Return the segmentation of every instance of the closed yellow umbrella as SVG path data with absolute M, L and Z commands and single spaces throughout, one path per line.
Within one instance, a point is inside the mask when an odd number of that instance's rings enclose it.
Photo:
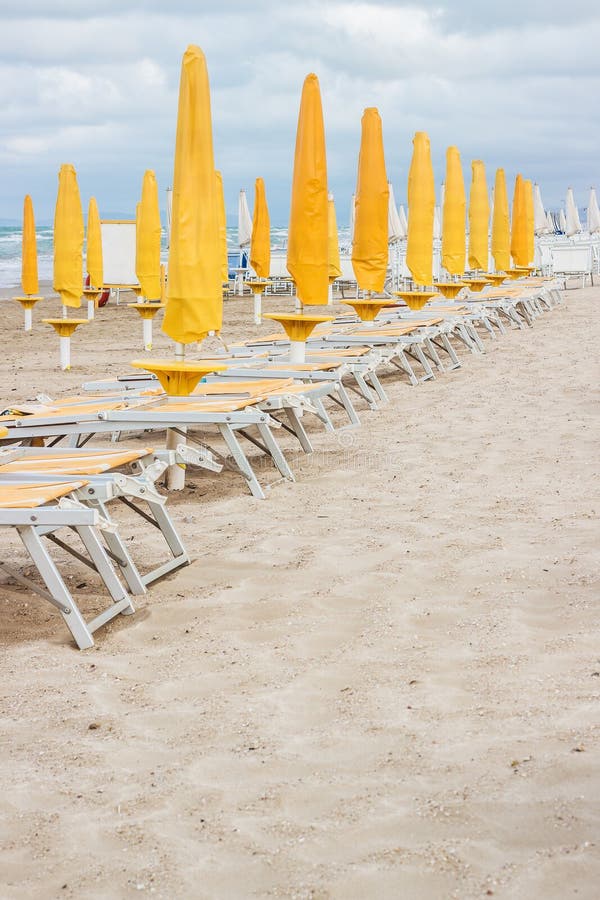
M 136 209 L 136 275 L 139 282 L 141 295 L 148 300 L 159 300 L 161 296 L 160 265 L 161 242 L 162 230 L 159 207 L 158 187 L 154 171 L 148 169 L 143 176 L 141 200 Z
M 250 263 L 259 280 L 253 279 L 247 282 L 250 286 L 253 295 L 254 315 L 254 324 L 259 325 L 262 320 L 262 297 L 265 287 L 265 279 L 269 278 L 271 253 L 270 242 L 270 219 L 266 199 L 264 183 L 263 178 L 257 178 L 255 182 L 255 194 L 251 236 Z
M 227 245 L 226 218 L 226 213 L 222 173 L 219 171 L 215 171 L 215 175 L 217 184 L 217 199 L 218 217 L 219 239 L 221 266 L 221 277 L 222 285 L 228 282 L 228 275 L 229 271 Z
M 339 242 L 335 204 L 333 194 L 328 194 L 328 236 L 329 266 L 328 273 L 330 282 L 341 276 L 342 272 L 340 260 Z
M 363 111 L 357 182 L 355 198 L 355 217 L 352 250 L 352 264 L 358 287 L 362 290 L 381 292 L 384 287 L 389 255 L 388 240 L 389 188 L 385 165 L 381 117 L 376 108 L 369 108 Z
M 103 262 L 101 229 L 99 213 L 95 198 L 91 196 L 88 207 L 87 232 L 86 265 L 88 274 L 90 278 L 90 286 L 100 288 L 103 283 Z
M 488 265 L 488 243 L 490 210 L 484 163 L 480 160 L 474 160 L 472 164 L 472 177 L 469 201 L 469 268 L 473 270 L 480 270 L 487 271 Z
M 324 127 L 319 82 L 316 74 L 309 74 L 304 81 L 299 113 L 296 140 L 288 239 L 287 268 L 295 282 L 297 297 L 302 304 L 327 304 L 329 282 L 328 239 L 328 200 L 326 151 Z
M 67 318 L 67 308 L 79 308 L 83 291 L 83 259 L 84 223 L 80 197 L 75 170 L 71 164 L 63 164 L 59 172 L 59 183 L 54 222 L 54 255 L 53 286 L 55 291 L 61 295 L 63 319 L 45 319 L 44 322 L 51 325 L 59 336 L 60 356 L 60 365 L 63 370 L 70 369 L 70 343 L 71 335 L 80 324 L 87 324 L 88 320 Z
M 433 234 L 435 199 L 435 189 L 429 137 L 425 132 L 417 132 L 413 140 L 413 152 L 408 180 L 408 201 L 409 209 L 408 232 L 406 261 L 416 285 L 430 285 L 433 281 Z
M 217 184 L 214 164 L 209 84 L 206 61 L 201 49 L 191 44 L 184 54 L 181 73 L 174 169 L 172 223 L 169 257 L 167 299 L 167 305 L 162 328 L 177 343 L 185 344 L 203 340 L 210 331 L 220 331 L 222 323 L 222 258 L 220 241 Z
M 21 283 L 24 294 L 29 296 L 37 294 L 39 290 L 37 253 L 35 222 L 32 200 L 30 195 L 26 195 L 24 200 L 23 219 L 22 252 L 22 270 Z
M 24 295 L 12 298 L 20 304 L 24 311 L 24 331 L 32 331 L 33 309 L 37 302 L 41 301 L 43 297 L 35 296 L 39 290 L 36 233 L 32 201 L 30 196 L 26 195 L 24 199 L 22 239 L 22 260 L 21 283 Z
M 527 265 L 532 264 L 534 259 L 535 251 L 535 220 L 534 211 L 533 188 L 531 180 L 527 179 L 524 182 L 525 215 L 526 229 Z
M 53 286 L 55 291 L 60 294 L 63 306 L 76 308 L 80 306 L 83 287 L 83 258 L 84 224 L 80 196 L 74 167 L 68 163 L 60 167 L 59 183 L 54 222 L 54 269 Z
M 511 241 L 511 254 L 515 265 L 521 267 L 528 266 L 528 253 L 527 230 L 524 180 L 520 174 L 516 175 L 515 185 L 513 199 Z
M 270 274 L 271 244 L 270 237 L 270 219 L 265 190 L 264 180 L 260 177 L 255 180 L 255 193 L 252 226 L 250 257 L 250 263 L 259 278 L 264 279 L 268 278 Z
M 496 171 L 494 193 L 494 205 L 492 225 L 492 236 L 491 249 L 497 271 L 507 271 L 510 267 L 510 248 L 511 244 L 509 210 L 504 169 L 500 168 Z
M 446 156 L 446 173 L 443 210 L 442 245 L 442 265 L 450 275 L 463 276 L 465 266 L 466 252 L 466 194 L 459 150 L 456 146 L 447 147 Z

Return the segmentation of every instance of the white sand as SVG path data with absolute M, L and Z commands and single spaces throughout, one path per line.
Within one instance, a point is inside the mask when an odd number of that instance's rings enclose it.
M 298 483 L 284 485 L 267 469 L 260 477 L 273 485 L 266 503 L 250 498 L 238 477 L 198 474 L 170 504 L 195 561 L 137 601 L 138 613 L 103 630 L 93 651 L 76 652 L 58 615 L 40 600 L 0 579 L 2 653 L 1 896 L 9 898 L 119 898 L 147 893 L 163 898 L 432 898 L 539 898 L 593 900 L 600 894 L 599 643 L 599 390 L 600 288 L 568 292 L 565 306 L 538 319 L 533 330 L 509 333 L 480 357 L 461 352 L 463 368 L 414 389 L 395 375 L 384 381 L 391 403 L 379 412 L 360 411 L 364 428 L 334 436 L 314 431 L 315 455 L 306 458 L 284 439 Z M 141 325 L 126 309 L 107 309 L 74 344 L 72 373 L 56 372 L 57 345 L 40 327 L 29 337 L 17 329 L 21 312 L 1 303 L 4 325 L 3 398 L 77 389 L 86 376 L 121 371 L 137 351 Z M 226 334 L 240 335 L 250 318 L 251 300 L 228 303 Z M 136 543 L 150 557 L 153 548 L 146 532 Z

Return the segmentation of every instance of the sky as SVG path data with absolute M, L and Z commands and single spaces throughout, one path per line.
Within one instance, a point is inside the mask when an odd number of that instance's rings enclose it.
M 223 174 L 229 223 L 236 221 L 238 190 L 245 187 L 252 208 L 254 178 L 264 177 L 273 224 L 287 224 L 298 106 L 304 76 L 315 71 L 320 81 L 326 129 L 329 185 L 335 196 L 340 226 L 347 223 L 356 176 L 361 116 L 365 107 L 376 106 L 382 115 L 387 169 L 398 203 L 405 203 L 413 133 L 421 130 L 429 132 L 437 186 L 444 180 L 446 146 L 459 146 L 467 185 L 473 158 L 485 161 L 490 188 L 496 167 L 504 166 L 510 185 L 517 171 L 539 183 L 546 206 L 558 210 L 570 185 L 581 208 L 586 205 L 590 185 L 600 186 L 600 118 L 595 111 L 600 80 L 600 6 L 587 0 L 505 0 L 500 4 L 478 0 L 439 0 L 435 2 L 349 2 L 345 0 L 211 0 L 0 0 L 0 219 L 20 219 L 24 194 L 31 193 L 38 221 L 52 219 L 60 164 L 70 161 L 76 168 L 84 207 L 94 194 L 102 216 L 133 215 L 145 168 L 156 171 L 162 206 L 171 180 L 181 57 L 190 42 L 199 45 L 206 55 L 211 85 L 215 161 Z

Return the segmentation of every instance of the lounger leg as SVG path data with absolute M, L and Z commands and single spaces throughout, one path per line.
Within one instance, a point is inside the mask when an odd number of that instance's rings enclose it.
M 496 338 L 495 334 L 491 323 L 487 316 L 482 316 L 482 323 L 494 341 Z
M 379 398 L 383 403 L 387 403 L 388 399 L 383 387 L 375 371 L 370 371 L 365 377 L 368 381 Z
M 508 307 L 502 311 L 512 325 L 516 327 L 521 330 L 524 328 L 523 321 L 514 307 Z
M 352 425 L 359 425 L 360 421 L 348 394 L 345 388 L 340 381 L 337 386 L 337 390 L 338 398 L 347 413 Z
M 447 334 L 442 332 L 439 337 L 444 348 L 450 358 L 452 364 L 449 369 L 454 369 L 459 368 L 461 364 Z
M 249 488 L 253 496 L 259 499 L 265 499 L 265 495 L 252 469 L 234 432 L 229 425 L 219 424 L 219 430 L 229 450 L 235 461 L 240 472 L 246 480 Z
M 425 374 L 420 380 L 423 381 L 430 379 L 435 379 L 435 376 L 431 367 L 420 345 L 418 344 L 414 344 L 409 352 L 413 352 L 418 360 L 424 368 Z
M 118 532 L 99 529 L 105 544 L 112 557 L 113 561 L 118 565 L 130 592 L 136 595 L 142 595 L 146 593 L 144 581 Z M 97 509 L 102 517 L 110 521 L 110 515 L 105 504 L 97 500 L 87 499 L 87 504 L 93 508 Z
M 327 411 L 321 398 L 312 398 L 311 400 L 317 411 L 317 415 L 325 426 L 326 431 L 331 432 L 335 432 L 335 428 Z
M 439 371 L 444 372 L 444 367 L 438 354 L 434 344 L 430 337 L 426 337 L 424 343 L 425 347 L 427 351 L 428 357 L 432 360 Z
M 182 542 L 165 505 L 151 501 L 146 501 L 153 516 L 171 552 L 173 559 L 156 568 L 142 576 L 144 584 L 148 585 L 164 575 L 189 563 L 190 559 L 185 547 Z
M 521 303 L 519 311 L 521 315 L 524 319 L 526 323 L 529 327 L 533 327 L 533 322 L 532 317 L 529 311 L 524 303 Z
M 92 647 L 94 643 L 92 634 L 67 588 L 55 565 L 34 528 L 18 528 L 19 534 L 24 545 L 45 584 L 52 598 L 51 602 L 58 608 L 78 647 L 82 650 Z
M 492 318 L 492 316 L 489 317 L 494 321 L 501 335 L 506 335 L 506 330 L 499 314 L 498 311 L 495 311 Z
M 353 373 L 357 384 L 360 390 L 358 394 L 365 399 L 370 409 L 374 410 L 378 409 L 376 398 L 373 393 L 373 392 L 366 382 L 361 372 L 356 371 Z
M 303 425 L 294 408 L 290 407 L 286 407 L 285 412 L 291 427 L 301 446 L 305 453 L 313 453 L 313 448 L 307 433 Z
M 484 353 L 485 349 L 483 344 L 474 326 L 467 326 L 467 329 L 472 342 L 476 350 L 472 351 L 475 352 L 477 350 L 482 353 Z
M 126 601 L 121 612 L 126 615 L 134 613 L 134 608 L 110 561 L 93 527 L 87 526 L 76 526 L 76 530 L 80 537 L 98 573 L 102 579 L 115 604 L 120 604 Z M 90 625 L 91 631 L 95 630 L 94 625 L 101 617 L 97 617 Z M 113 617 L 114 612 L 111 608 L 105 620 L 106 621 Z
M 407 374 L 411 385 L 416 386 L 419 384 L 419 380 L 416 375 L 411 365 L 405 352 L 401 349 L 397 349 L 395 355 L 388 360 L 394 366 Z
M 476 348 L 473 342 L 467 329 L 463 323 L 461 323 L 457 326 L 456 335 L 460 341 L 461 340 L 466 347 L 473 353 L 477 352 Z
M 267 424 L 258 423 L 257 428 L 266 447 L 267 447 L 274 462 L 281 475 L 288 480 L 294 482 L 295 478 L 286 460 L 284 455 L 273 436 L 271 430 Z

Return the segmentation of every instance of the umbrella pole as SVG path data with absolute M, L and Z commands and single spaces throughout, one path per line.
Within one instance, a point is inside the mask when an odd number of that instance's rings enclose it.
M 94 300 L 87 300 L 87 316 L 88 320 L 93 320 L 95 312 L 95 305 Z
M 185 469 L 176 463 L 168 467 L 166 475 L 166 486 L 169 491 L 183 490 L 185 486 Z M 186 439 L 182 434 L 171 429 L 167 429 L 166 440 L 166 446 L 167 450 L 175 450 L 179 444 L 186 444 Z M 175 347 L 175 357 L 177 361 L 183 362 L 185 357 L 185 344 L 176 342 Z M 178 431 L 185 432 L 186 428 L 182 428 Z
M 70 337 L 63 337 L 59 337 L 60 353 L 60 366 L 63 371 L 67 370 L 71 368 L 70 357 Z
M 32 331 L 32 308 L 24 308 L 24 331 Z
M 294 364 L 303 364 L 306 360 L 306 345 L 305 341 L 298 341 L 290 340 L 290 362 Z
M 261 325 L 262 315 L 262 293 L 254 293 L 254 325 Z
M 143 319 L 143 334 L 144 350 L 148 352 L 151 351 L 152 347 L 153 336 L 152 331 L 152 318 Z

